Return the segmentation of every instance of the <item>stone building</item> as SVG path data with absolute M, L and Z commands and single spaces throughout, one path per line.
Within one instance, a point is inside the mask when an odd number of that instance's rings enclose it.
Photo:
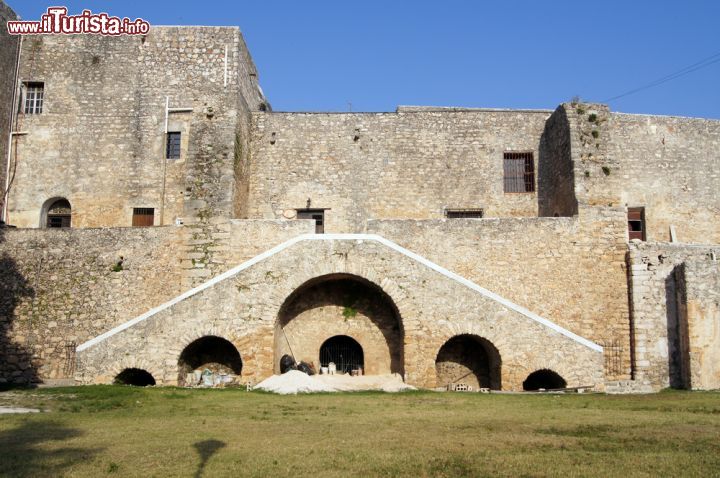
M 147 36 L 12 36 L 0 33 L 0 146 L 2 150 L 3 218 L 10 227 L 0 228 L 0 382 L 74 381 L 103 384 L 118 379 L 163 384 L 183 383 L 189 372 L 211 366 L 252 384 L 276 372 L 283 353 L 322 366 L 332 361 L 345 370 L 362 368 L 366 374 L 400 373 L 409 384 L 435 388 L 457 383 L 502 390 L 583 386 L 622 391 L 656 390 L 669 386 L 699 389 L 720 388 L 720 120 L 613 113 L 603 104 L 567 103 L 552 111 L 406 107 L 387 113 L 273 113 L 259 86 L 258 75 L 239 29 L 224 27 L 153 27 Z M 0 1 L 0 29 L 15 14 Z

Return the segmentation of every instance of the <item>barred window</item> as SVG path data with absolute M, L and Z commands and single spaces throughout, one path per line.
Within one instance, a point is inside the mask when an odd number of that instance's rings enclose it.
M 445 214 L 446 218 L 483 218 L 483 209 L 479 208 L 472 208 L 470 209 L 446 209 Z
M 154 208 L 133 208 L 132 227 L 154 226 Z
M 534 163 L 532 152 L 505 152 L 503 168 L 504 170 L 504 193 L 530 193 L 535 191 Z
M 40 82 L 26 82 L 24 85 L 25 92 L 24 111 L 25 114 L 38 114 L 42 113 L 43 102 L 44 98 L 44 83 Z
M 166 158 L 169 159 L 180 159 L 181 132 L 168 132 L 167 135 Z

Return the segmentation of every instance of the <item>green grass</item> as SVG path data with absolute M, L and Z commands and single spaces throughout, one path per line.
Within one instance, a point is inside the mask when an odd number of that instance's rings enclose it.
M 641 396 L 566 395 L 499 395 L 416 392 L 397 394 L 367 393 L 282 396 L 238 390 L 187 390 L 171 388 L 142 389 L 118 386 L 84 387 L 0 392 L 0 404 L 38 407 L 48 411 L 40 414 L 0 416 L 0 476 L 404 476 L 720 476 L 720 393 L 670 392 Z

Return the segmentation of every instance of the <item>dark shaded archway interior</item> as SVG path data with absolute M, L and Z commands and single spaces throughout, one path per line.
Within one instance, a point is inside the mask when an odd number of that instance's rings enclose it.
M 436 361 L 437 387 L 445 387 L 450 384 L 464 384 L 472 386 L 476 389 L 481 388 L 487 388 L 497 390 L 501 389 L 501 361 L 499 353 L 492 343 L 483 338 L 472 335 L 459 335 L 448 340 L 439 350 Z
M 322 367 L 327 367 L 331 362 L 335 364 L 337 371 L 341 373 L 351 373 L 352 370 L 359 370 L 364 368 L 364 355 L 362 347 L 357 341 L 350 337 L 342 335 L 332 337 L 324 342 L 320 348 L 320 363 Z
M 561 389 L 566 387 L 567 385 L 566 381 L 558 374 L 552 370 L 542 369 L 531 373 L 523 383 L 523 391 L 536 391 L 542 389 L 546 390 Z
M 224 338 L 213 336 L 207 336 L 198 339 L 189 344 L 183 351 L 180 356 L 179 365 L 180 382 L 182 383 L 187 373 L 189 373 L 201 368 L 206 368 L 215 373 L 224 373 L 240 375 L 242 370 L 242 361 L 238 350 L 233 344 Z
M 156 384 L 156 381 L 150 373 L 142 369 L 134 368 L 127 368 L 115 377 L 114 383 L 117 384 L 140 386 L 152 386 Z
M 375 284 L 361 277 L 350 274 L 331 274 L 312 279 L 296 289 L 284 302 L 279 312 L 276 330 L 276 352 L 279 346 L 296 341 L 298 337 L 286 337 L 285 329 L 292 320 L 307 311 L 327 306 L 340 306 L 343 310 L 343 315 L 338 320 L 352 321 L 354 317 L 361 315 L 368 317 L 381 333 L 390 355 L 390 373 L 404 374 L 403 345 L 404 334 L 401 317 L 397 308 L 391 297 Z M 370 366 L 370 356 L 368 350 L 364 350 L 365 365 Z M 357 336 L 356 339 L 365 346 L 364 338 Z M 319 344 L 331 337 L 326 335 L 320 339 Z M 276 367 L 280 357 L 276 357 Z M 319 352 L 316 347 L 314 353 Z
M 71 227 L 71 204 L 66 198 L 52 198 L 45 202 L 41 210 L 41 219 L 40 228 L 52 228 Z

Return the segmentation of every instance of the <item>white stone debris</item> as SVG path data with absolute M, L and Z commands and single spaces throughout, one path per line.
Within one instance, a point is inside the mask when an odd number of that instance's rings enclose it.
M 20 407 L 16 407 L 0 406 L 0 414 L 15 414 L 34 413 L 38 413 L 41 411 L 38 409 L 24 408 Z
M 256 385 L 254 388 L 280 394 L 314 393 L 315 392 L 331 392 L 336 390 L 331 387 L 302 372 L 295 370 L 291 370 L 281 375 L 274 375 Z
M 399 374 L 386 375 L 362 376 L 338 375 L 319 375 L 311 376 L 299 371 L 291 370 L 282 375 L 275 375 L 257 384 L 254 389 L 262 390 L 280 394 L 356 391 L 375 390 L 389 392 L 397 392 L 409 390 L 415 390 L 415 387 L 405 384 Z

